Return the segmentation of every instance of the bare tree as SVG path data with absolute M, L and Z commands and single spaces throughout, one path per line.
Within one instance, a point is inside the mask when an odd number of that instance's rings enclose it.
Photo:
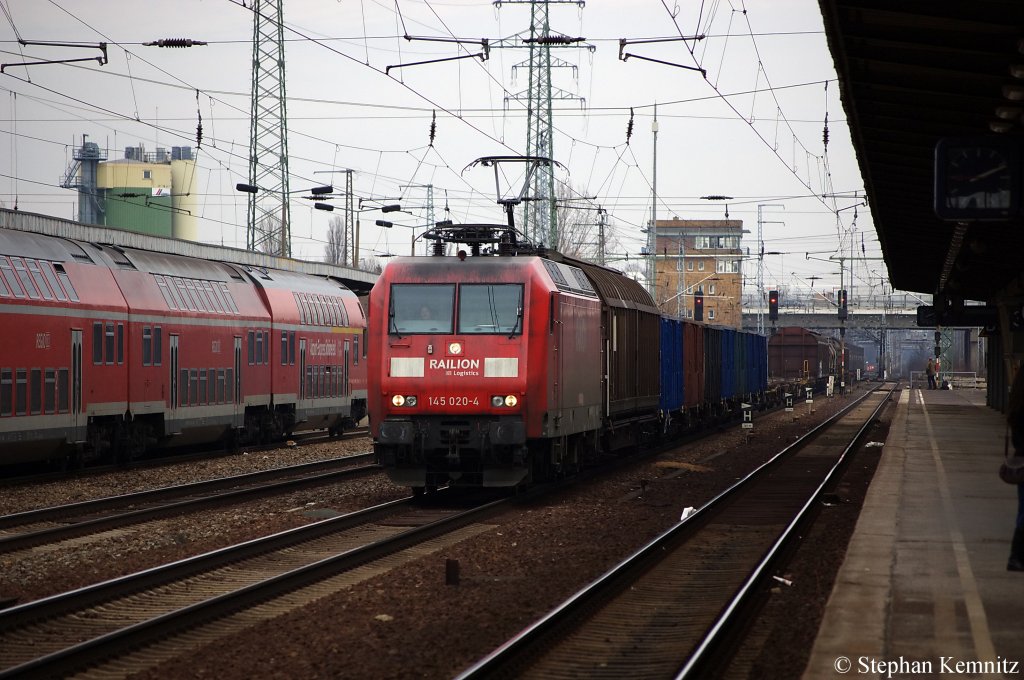
M 282 251 L 281 217 L 274 214 L 266 214 L 259 220 L 258 225 L 257 233 L 265 235 L 264 240 L 256 244 L 256 249 L 260 252 L 270 255 L 276 256 L 281 255 Z
M 375 257 L 371 257 L 367 258 L 363 258 L 360 262 L 360 269 L 367 272 L 379 274 L 383 271 L 383 267 L 379 259 Z
M 327 243 L 325 246 L 325 261 L 334 264 L 347 264 L 349 258 L 348 235 L 342 218 L 336 215 L 331 217 L 328 224 Z

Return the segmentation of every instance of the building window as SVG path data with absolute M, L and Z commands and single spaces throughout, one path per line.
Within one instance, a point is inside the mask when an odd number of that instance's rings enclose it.
M 708 319 L 711 320 L 715 319 L 715 311 L 713 308 L 709 308 L 708 311 Z
M 691 259 L 687 261 L 686 266 L 687 271 L 694 271 L 694 263 L 692 259 Z
M 716 270 L 719 273 L 740 273 L 740 260 L 718 260 Z
M 709 287 L 709 295 L 715 295 L 716 293 L 716 284 L 710 282 Z
M 705 263 L 703 260 L 699 260 L 701 261 L 698 261 L 698 271 L 704 271 L 705 269 Z
M 143 179 L 152 179 L 152 171 L 150 170 L 143 170 Z

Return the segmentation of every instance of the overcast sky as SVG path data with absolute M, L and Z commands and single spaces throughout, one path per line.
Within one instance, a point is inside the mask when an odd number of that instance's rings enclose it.
M 744 246 L 756 255 L 758 205 L 762 205 L 765 251 L 783 253 L 764 257 L 766 285 L 831 291 L 839 286 L 839 257 L 878 257 L 880 252 L 852 147 L 817 3 L 813 0 L 762 0 L 676 3 L 657 0 L 592 0 L 585 5 L 551 4 L 551 31 L 584 39 L 592 49 L 554 49 L 552 82 L 557 91 L 574 95 L 555 102 L 554 156 L 565 168 L 557 177 L 607 211 L 620 244 L 614 255 L 636 258 L 645 242 L 641 229 L 651 217 L 653 168 L 652 116 L 657 103 L 658 126 L 657 218 L 721 219 L 727 203 L 700 200 L 705 195 L 728 195 L 728 217 L 745 221 Z M 414 215 L 400 214 L 393 221 L 411 227 L 386 230 L 371 225 L 378 214 L 363 215 L 362 257 L 409 253 L 412 227 L 425 225 L 426 184 L 434 186 L 435 218 L 466 222 L 503 222 L 490 170 L 466 167 L 480 156 L 522 154 L 526 152 L 525 104 L 515 96 L 527 90 L 526 49 L 502 49 L 497 42 L 529 31 L 530 5 L 509 1 L 497 6 L 484 0 L 287 0 L 284 6 L 291 188 L 297 190 L 334 181 L 341 188 L 340 169 L 353 168 L 357 196 L 398 198 Z M 196 146 L 197 117 L 202 116 L 203 140 L 198 153 L 201 239 L 244 248 L 246 200 L 233 186 L 247 180 L 253 14 L 242 0 L 1 0 L 2 63 L 99 56 L 97 47 L 18 46 L 17 40 L 107 44 L 109 62 L 5 67 L 0 84 L 7 98 L 0 141 L 0 198 L 5 206 L 67 218 L 76 217 L 76 192 L 59 187 L 83 134 L 118 158 L 127 146 Z M 321 260 L 330 212 L 314 211 L 308 200 L 292 202 L 293 255 Z M 474 58 L 387 70 L 388 66 L 480 52 L 479 44 L 402 40 L 401 35 L 490 41 L 489 60 Z M 886 270 L 881 260 L 856 261 L 855 289 L 881 286 Z M 163 38 L 193 38 L 210 44 L 188 49 L 162 49 L 141 44 Z M 631 41 L 624 51 L 681 66 L 618 56 L 621 38 Z M 645 43 L 636 40 L 699 35 L 705 40 Z M 432 147 L 429 135 L 434 114 L 437 126 Z M 754 258 L 744 268 L 752 282 Z M 827 115 L 829 142 L 822 144 Z

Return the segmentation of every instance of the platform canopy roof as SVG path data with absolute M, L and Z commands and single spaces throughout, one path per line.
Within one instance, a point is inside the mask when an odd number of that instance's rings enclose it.
M 926 293 L 943 293 L 972 300 L 994 300 L 1024 272 L 1024 220 L 1020 216 L 1000 221 L 944 221 L 934 211 L 936 143 L 947 137 L 997 136 L 1004 140 L 1024 142 L 1024 0 L 819 0 L 858 160 L 892 284 L 898 289 Z

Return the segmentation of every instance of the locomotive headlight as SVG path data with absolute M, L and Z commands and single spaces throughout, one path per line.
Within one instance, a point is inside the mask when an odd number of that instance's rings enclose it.
M 499 395 L 495 395 L 491 397 L 491 406 L 496 408 L 509 407 L 515 407 L 518 403 L 518 398 L 514 395 L 509 395 L 505 396 Z
M 410 395 L 405 397 L 405 406 L 412 407 L 417 406 L 417 397 L 414 395 Z
M 518 403 L 518 398 L 514 395 L 507 395 L 504 399 L 505 406 L 510 407 L 515 407 Z
M 405 396 L 396 394 L 392 398 L 392 404 L 397 407 L 402 407 L 405 403 Z
M 448 352 L 453 355 L 461 355 L 462 351 L 462 344 L 459 342 L 450 342 L 448 348 Z
M 493 407 L 504 407 L 504 397 L 496 395 L 491 397 L 491 403 Z
M 391 398 L 392 404 L 396 407 L 415 407 L 419 401 L 415 395 L 402 395 L 396 394 Z

